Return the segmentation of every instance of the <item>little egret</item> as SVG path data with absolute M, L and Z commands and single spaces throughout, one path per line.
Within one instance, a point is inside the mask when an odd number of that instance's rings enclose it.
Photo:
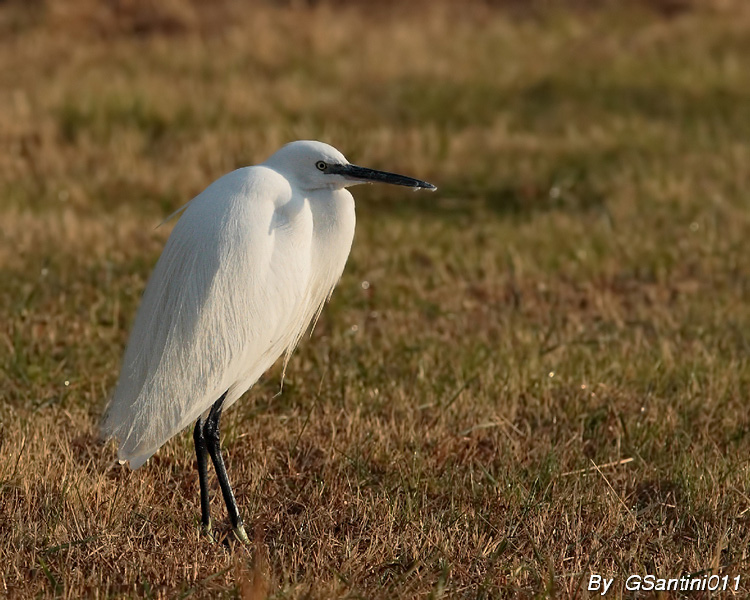
M 211 457 L 235 534 L 243 543 L 248 541 L 221 454 L 219 426 L 222 410 L 236 402 L 283 353 L 285 365 L 304 332 L 317 318 L 342 273 L 351 248 L 355 226 L 354 197 L 344 188 L 361 183 L 378 182 L 435 190 L 432 184 L 412 178 L 353 165 L 335 148 L 317 141 L 296 141 L 281 148 L 264 163 L 236 170 L 218 179 L 181 209 L 182 215 L 171 234 L 143 294 L 123 360 L 120 377 L 102 423 L 102 436 L 118 440 L 119 458 L 135 470 L 146 462 L 162 445 L 192 422 L 200 489 L 202 528 L 211 536 L 211 527 L 207 472 L 207 454 Z

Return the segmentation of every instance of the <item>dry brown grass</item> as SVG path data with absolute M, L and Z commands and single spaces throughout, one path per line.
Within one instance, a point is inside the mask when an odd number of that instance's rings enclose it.
M 743 576 L 741 596 L 747 592 L 750 505 L 747 331 L 750 326 L 750 223 L 745 192 L 750 186 L 750 85 L 745 64 L 750 46 L 750 15 L 744 2 L 691 2 L 668 18 L 645 2 L 565 13 L 559 3 L 536 3 L 533 12 L 485 3 L 381 6 L 376 10 L 336 3 L 220 3 L 216 9 L 184 1 L 98 3 L 81 1 L 0 4 L 0 258 L 3 292 L 0 296 L 0 594 L 15 598 L 203 597 L 286 598 L 585 597 L 590 572 L 618 578 L 609 597 L 627 596 L 623 578 L 631 573 L 671 576 L 708 572 Z M 254 542 L 245 549 L 226 536 L 216 545 L 199 536 L 197 483 L 189 434 L 176 437 L 137 473 L 116 465 L 114 449 L 96 441 L 97 422 L 112 387 L 137 301 L 169 230 L 153 228 L 163 217 L 228 169 L 259 160 L 294 138 L 321 138 L 339 147 L 354 161 L 435 180 L 441 192 L 424 196 L 377 188 L 357 189 L 359 224 L 350 265 L 313 335 L 294 355 L 280 396 L 278 371 L 272 371 L 226 417 L 224 438 L 231 476 Z M 214 515 L 224 536 L 223 505 L 214 497 Z

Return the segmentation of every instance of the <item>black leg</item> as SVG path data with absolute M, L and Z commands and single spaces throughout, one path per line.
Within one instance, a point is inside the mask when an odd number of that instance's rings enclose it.
M 199 417 L 196 423 L 193 434 L 197 461 L 197 468 L 199 476 L 200 488 L 200 494 L 202 521 L 202 525 L 205 531 L 211 536 L 210 502 L 207 475 L 207 449 L 203 431 L 204 423 L 202 417 Z
M 208 452 L 211 456 L 232 525 L 238 538 L 244 542 L 249 543 L 231 486 L 221 452 L 220 443 L 220 435 L 219 426 L 226 392 L 213 404 L 203 428 L 203 434 Z

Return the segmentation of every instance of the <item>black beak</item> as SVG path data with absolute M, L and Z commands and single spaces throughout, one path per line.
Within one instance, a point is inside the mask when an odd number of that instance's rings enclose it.
M 425 181 L 397 174 L 362 167 L 350 164 L 342 165 L 333 164 L 328 166 L 325 172 L 328 173 L 341 175 L 348 178 L 364 182 L 378 182 L 404 186 L 415 188 L 421 188 L 433 191 L 437 189 L 435 186 Z

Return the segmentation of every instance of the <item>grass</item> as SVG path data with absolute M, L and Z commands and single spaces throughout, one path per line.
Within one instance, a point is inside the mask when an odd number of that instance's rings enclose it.
M 750 185 L 750 82 L 745 65 L 750 43 L 750 13 L 742 2 L 633 3 L 625 7 L 481 4 L 370 7 L 337 3 L 298 5 L 219 3 L 211 10 L 184 0 L 100 4 L 80 0 L 67 3 L 3 3 L 0 7 L 0 265 L 4 290 L 0 296 L 0 593 L 10 597 L 477 598 L 586 597 L 590 573 L 616 578 L 610 597 L 631 597 L 623 585 L 628 574 L 742 576 L 739 595 L 748 594 L 750 523 L 749 483 L 750 216 L 745 195 Z M 439 184 L 437 195 L 374 187 L 355 189 L 359 224 L 347 271 L 315 331 L 293 356 L 281 396 L 279 368 L 268 373 L 224 419 L 225 455 L 254 544 L 242 548 L 228 536 L 223 507 L 215 492 L 213 508 L 223 542 L 212 544 L 199 535 L 197 481 L 189 431 L 173 439 L 136 473 L 116 464 L 114 448 L 97 441 L 97 422 L 111 390 L 137 302 L 169 231 L 153 226 L 221 173 L 263 159 L 285 141 L 317 137 L 338 146 L 354 162 L 414 175 Z

